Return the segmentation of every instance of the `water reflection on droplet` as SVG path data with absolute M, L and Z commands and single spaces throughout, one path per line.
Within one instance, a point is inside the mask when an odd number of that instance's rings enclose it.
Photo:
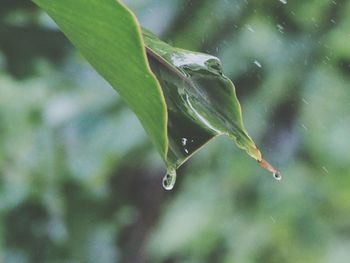
M 167 173 L 163 178 L 162 183 L 164 189 L 167 190 L 172 190 L 176 182 L 176 170 L 172 168 L 168 168 Z

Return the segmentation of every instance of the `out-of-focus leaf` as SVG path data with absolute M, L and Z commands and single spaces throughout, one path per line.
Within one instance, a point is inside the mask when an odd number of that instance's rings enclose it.
M 166 160 L 167 142 L 166 121 L 167 116 L 165 102 L 159 84 L 149 68 L 147 62 L 141 35 L 137 21 L 131 12 L 123 5 L 118 0 L 32 0 L 47 12 L 55 21 L 64 33 L 98 72 L 114 87 L 136 114 L 161 156 Z
M 205 144 L 214 137 L 220 135 L 226 135 L 251 156 L 266 166 L 261 154 L 253 141 L 249 136 L 243 124 L 240 105 L 236 96 L 234 84 L 223 73 L 221 63 L 218 58 L 206 54 L 175 48 L 163 42 L 147 30 L 144 30 L 144 36 L 148 57 L 152 70 L 156 75 L 161 85 L 166 100 L 168 112 L 168 134 L 169 138 L 168 165 L 176 169 Z M 269 165 L 267 168 L 274 169 Z

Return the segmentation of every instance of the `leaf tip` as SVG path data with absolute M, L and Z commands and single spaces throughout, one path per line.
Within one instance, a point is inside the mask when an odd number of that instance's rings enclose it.
M 257 160 L 261 167 L 267 170 L 273 174 L 276 175 L 280 175 L 280 172 L 273 166 L 267 161 L 263 158 L 260 159 L 262 160 Z

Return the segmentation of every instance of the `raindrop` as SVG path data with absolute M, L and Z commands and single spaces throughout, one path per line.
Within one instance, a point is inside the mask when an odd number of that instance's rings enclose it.
M 248 30 L 249 31 L 254 33 L 255 32 L 253 28 L 249 25 L 246 25 L 246 26 Z
M 328 175 L 329 173 L 328 169 L 324 166 L 322 166 L 322 168 Z
M 172 168 L 168 168 L 167 173 L 163 178 L 162 183 L 164 189 L 167 190 L 172 190 L 175 184 L 176 180 L 176 170 Z
M 262 68 L 262 66 L 259 61 L 255 60 L 254 59 L 254 63 L 257 67 Z
M 278 24 L 277 23 L 277 28 L 280 33 L 284 33 L 284 27 L 282 25 Z
M 302 98 L 302 101 L 307 105 L 310 103 L 304 98 Z
M 181 142 L 184 147 L 187 143 L 187 138 L 182 138 L 181 141 Z
M 287 0 L 279 0 L 281 3 L 286 4 L 287 4 Z

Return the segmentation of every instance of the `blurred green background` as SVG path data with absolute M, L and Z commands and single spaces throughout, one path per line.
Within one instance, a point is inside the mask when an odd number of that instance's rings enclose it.
M 12 263 L 43 262 L 156 263 L 239 262 L 322 262 L 349 263 L 350 252 L 350 1 L 342 0 L 134 0 L 124 1 L 136 14 L 142 25 L 173 45 L 216 55 L 222 60 L 226 74 L 234 81 L 243 110 L 243 116 L 248 130 L 268 159 L 281 170 L 284 179 L 279 183 L 225 137 L 215 139 L 180 169 L 177 183 L 173 191 L 167 192 L 160 187 L 165 168 L 135 116 L 107 83 L 98 76 L 48 17 L 28 0 L 0 0 L 0 262 Z

